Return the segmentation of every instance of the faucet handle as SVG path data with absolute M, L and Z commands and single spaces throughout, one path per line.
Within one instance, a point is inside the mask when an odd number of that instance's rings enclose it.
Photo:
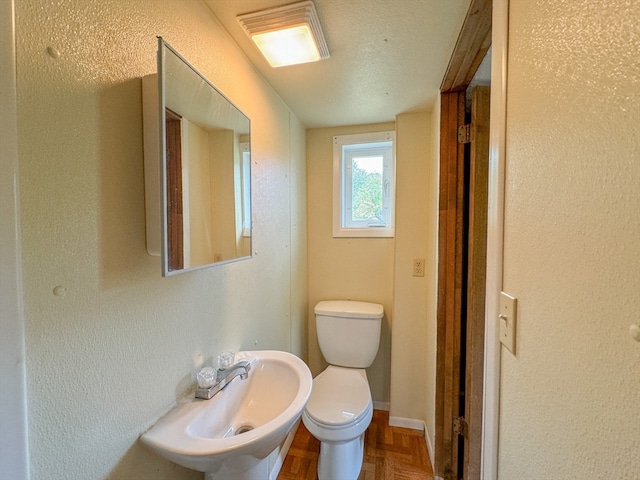
M 218 365 L 218 369 L 224 370 L 232 366 L 234 362 L 235 358 L 235 354 L 229 351 L 225 351 L 218 355 L 217 359 Z
M 210 388 L 215 384 L 217 376 L 217 369 L 210 367 L 204 367 L 199 371 L 197 375 L 198 387 L 204 389 Z

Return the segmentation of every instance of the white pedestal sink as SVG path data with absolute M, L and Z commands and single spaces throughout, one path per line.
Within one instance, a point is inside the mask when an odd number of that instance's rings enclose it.
M 280 351 L 251 351 L 237 353 L 236 360 L 247 360 L 251 362 L 251 369 L 247 379 L 236 378 L 224 389 L 208 400 L 189 398 L 182 401 L 140 437 L 142 442 L 162 456 L 185 467 L 206 473 L 206 480 L 267 480 L 269 475 L 268 457 L 284 440 L 301 415 L 311 393 L 312 383 L 311 372 L 305 363 L 293 354 Z

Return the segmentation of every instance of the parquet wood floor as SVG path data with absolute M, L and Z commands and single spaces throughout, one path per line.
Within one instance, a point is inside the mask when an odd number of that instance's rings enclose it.
M 387 411 L 375 410 L 371 424 L 365 434 L 365 446 L 363 467 L 357 480 L 434 480 L 433 473 L 423 432 L 399 427 L 392 427 L 388 425 L 389 416 Z M 278 480 L 317 480 L 317 464 L 320 447 L 320 442 L 311 435 L 301 422 L 277 479 Z

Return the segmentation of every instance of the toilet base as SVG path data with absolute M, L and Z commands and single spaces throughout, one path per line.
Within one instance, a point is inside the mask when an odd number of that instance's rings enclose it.
M 361 470 L 363 461 L 364 443 L 364 433 L 352 441 L 338 443 L 322 442 L 318 462 L 318 480 L 357 480 Z

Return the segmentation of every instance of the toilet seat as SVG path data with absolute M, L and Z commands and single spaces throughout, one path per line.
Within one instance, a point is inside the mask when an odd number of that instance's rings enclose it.
M 366 416 L 370 415 L 373 407 L 370 391 L 365 371 L 360 369 L 343 368 L 334 366 L 330 366 L 313 380 L 312 392 L 305 410 L 307 416 L 317 424 L 325 428 L 344 428 L 351 424 L 358 423 Z

